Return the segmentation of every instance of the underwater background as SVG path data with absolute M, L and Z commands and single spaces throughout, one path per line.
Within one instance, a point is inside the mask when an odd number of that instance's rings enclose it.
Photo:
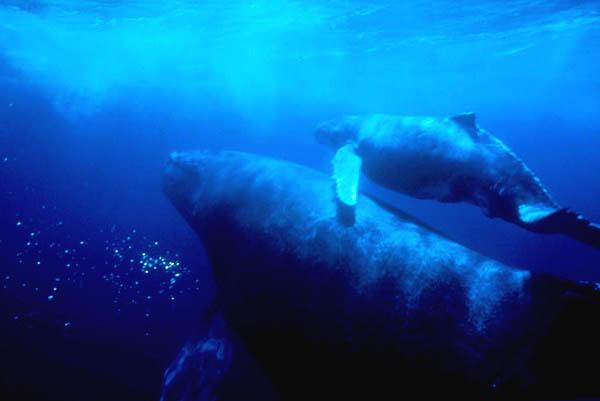
M 201 243 L 161 192 L 161 174 L 170 151 L 197 149 L 233 149 L 295 161 L 329 173 L 332 152 L 314 142 L 313 131 L 320 122 L 347 114 L 383 112 L 392 114 L 445 116 L 467 111 L 477 112 L 479 125 L 504 141 L 535 171 L 558 202 L 600 222 L 600 3 L 595 1 L 317 1 L 173 1 L 141 0 L 50 1 L 0 0 L 0 399 L 81 400 L 158 400 L 164 371 L 192 335 L 215 291 Z M 510 265 L 578 280 L 600 281 L 600 252 L 564 237 L 535 235 L 498 220 L 490 220 L 472 206 L 421 201 L 372 187 L 399 207 L 479 252 Z

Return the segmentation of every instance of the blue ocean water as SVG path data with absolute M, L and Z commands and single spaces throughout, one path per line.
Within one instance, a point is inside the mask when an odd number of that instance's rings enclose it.
M 161 174 L 170 151 L 202 148 L 242 150 L 294 161 L 329 173 L 331 151 L 315 143 L 312 132 L 320 122 L 347 114 L 374 113 L 445 116 L 467 111 L 476 111 L 480 125 L 507 143 L 542 180 L 558 202 L 600 222 L 600 75 L 600 5 L 594 1 L 406 1 L 402 2 L 266 0 L 260 1 L 48 0 L 0 0 L 0 270 L 0 398 L 5 399 L 158 399 L 164 370 L 194 331 L 215 291 L 201 243 L 161 193 Z M 394 204 L 477 251 L 508 264 L 578 280 L 600 281 L 600 252 L 562 236 L 535 235 L 498 220 L 490 220 L 473 206 L 422 201 L 375 189 Z

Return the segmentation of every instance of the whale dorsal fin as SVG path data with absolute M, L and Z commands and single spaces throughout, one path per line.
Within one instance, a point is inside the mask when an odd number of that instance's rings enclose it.
M 346 225 L 353 225 L 355 218 L 354 212 L 358 197 L 358 191 L 362 161 L 360 157 L 355 152 L 355 144 L 347 144 L 338 150 L 332 162 L 333 166 L 333 178 L 335 185 L 335 193 L 338 209 L 338 219 Z
M 476 114 L 473 112 L 467 112 L 452 116 L 450 119 L 460 126 L 472 135 L 477 136 L 478 131 L 477 129 Z

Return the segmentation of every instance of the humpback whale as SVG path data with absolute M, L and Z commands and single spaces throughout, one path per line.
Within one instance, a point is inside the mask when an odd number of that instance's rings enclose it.
M 165 170 L 163 186 L 167 196 L 200 238 L 207 253 L 217 286 L 218 304 L 231 330 L 236 333 L 283 400 L 377 399 L 382 400 L 405 399 L 409 393 L 424 398 L 440 395 L 472 399 L 513 399 L 600 397 L 597 365 L 600 355 L 600 293 L 595 283 L 581 283 L 510 267 L 485 257 L 425 227 L 407 215 L 380 206 L 362 194 L 357 195 L 361 206 L 351 227 L 338 222 L 335 201 L 330 194 L 330 177 L 300 165 L 238 152 L 196 153 L 173 153 Z
M 314 133 L 318 141 L 338 149 L 332 162 L 337 199 L 345 221 L 353 222 L 361 171 L 378 184 L 393 190 L 421 199 L 430 199 L 445 202 L 466 202 L 478 206 L 491 218 L 499 218 L 537 233 L 561 233 L 600 249 L 600 226 L 590 222 L 578 214 L 557 204 L 534 173 L 499 139 L 477 125 L 475 113 L 464 113 L 446 118 L 386 115 L 382 114 L 344 117 L 340 120 L 321 124 Z

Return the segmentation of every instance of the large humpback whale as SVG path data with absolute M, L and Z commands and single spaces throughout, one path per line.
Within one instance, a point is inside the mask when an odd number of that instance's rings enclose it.
M 284 398 L 295 400 L 371 399 L 375 400 L 404 399 L 415 392 L 422 399 L 442 392 L 447 397 L 545 398 L 600 396 L 597 364 L 600 356 L 600 295 L 595 284 L 584 284 L 508 267 L 470 250 L 420 225 L 408 216 L 382 208 L 368 198 L 361 196 L 355 224 L 348 227 L 337 222 L 335 202 L 330 195 L 330 178 L 305 167 L 243 153 L 227 152 L 213 154 L 200 152 L 172 154 L 163 182 L 166 194 L 202 240 L 211 263 L 224 316 Z
M 353 210 L 357 202 L 358 184 L 361 170 L 374 181 L 383 186 L 420 199 L 431 199 L 443 202 L 467 202 L 480 207 L 489 217 L 500 218 L 536 233 L 561 233 L 600 248 L 600 226 L 586 220 L 580 215 L 557 204 L 533 172 L 500 140 L 478 126 L 474 113 L 465 113 L 446 118 L 406 116 L 379 114 L 345 117 L 339 120 L 320 125 L 315 132 L 318 141 L 339 148 L 333 160 L 337 199 L 352 223 Z

